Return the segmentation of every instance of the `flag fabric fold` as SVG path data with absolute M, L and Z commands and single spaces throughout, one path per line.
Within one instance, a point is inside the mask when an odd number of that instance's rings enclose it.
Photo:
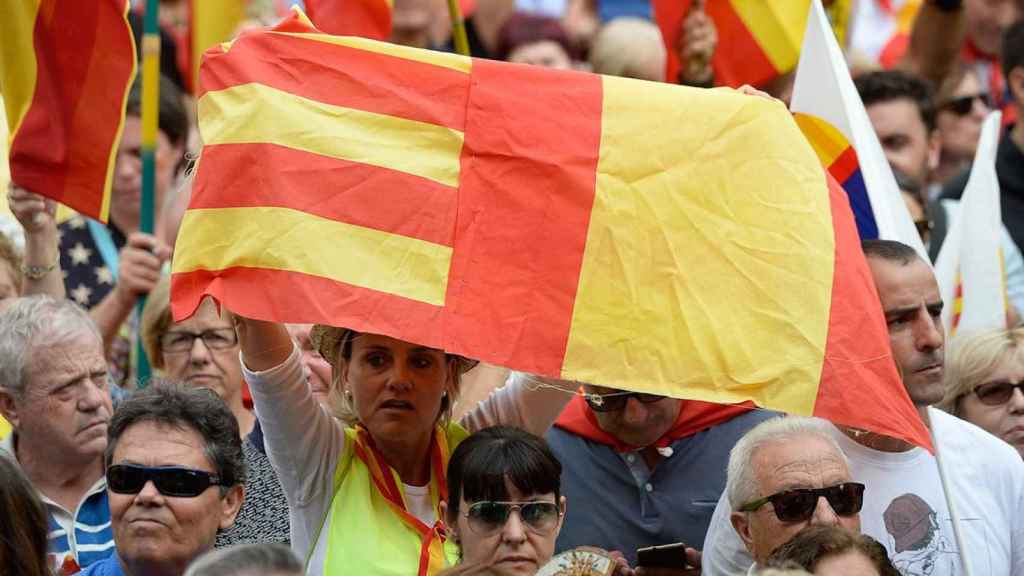
M 704 90 L 474 59 L 347 37 L 322 36 L 299 13 L 273 31 L 246 33 L 229 46 L 208 52 L 201 73 L 199 116 L 204 146 L 189 209 L 184 217 L 172 269 L 173 308 L 176 318 L 188 317 L 208 294 L 243 316 L 276 321 L 325 323 L 380 333 L 531 373 L 717 403 L 752 402 L 755 406 L 826 418 L 928 445 L 927 433 L 898 380 L 883 319 L 845 196 L 826 176 L 786 109 L 779 102 L 723 90 Z
M 127 19 L 128 0 L 94 0 L 87 2 L 61 2 L 57 0 L 24 0 L 6 3 L 0 23 L 0 88 L 10 129 L 9 150 L 11 179 L 19 185 L 60 202 L 87 216 L 104 221 L 108 218 L 113 167 L 123 126 L 125 100 L 136 70 L 135 44 Z
M 1000 191 L 995 164 L 1001 128 L 1001 112 L 993 111 L 984 121 L 970 175 L 962 197 L 959 215 L 950 227 L 936 260 L 935 271 L 943 301 L 947 303 L 942 312 L 942 319 L 946 334 L 953 336 L 960 332 L 1005 328 L 1008 303 L 1000 238 L 1002 227 Z
M 791 104 L 797 122 L 822 163 L 848 194 L 861 238 L 896 240 L 913 247 L 926 262 L 930 261 L 904 202 L 894 176 L 851 78 L 842 53 L 819 0 L 813 0 L 796 74 Z

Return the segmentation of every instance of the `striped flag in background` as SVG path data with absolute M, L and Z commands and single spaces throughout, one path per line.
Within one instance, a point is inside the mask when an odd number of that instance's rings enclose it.
M 0 86 L 10 131 L 9 142 L 11 179 L 23 187 L 58 201 L 85 215 L 106 222 L 109 211 L 111 181 L 118 143 L 122 132 L 125 102 L 136 68 L 134 41 L 127 20 L 128 0 L 91 0 L 87 2 L 61 2 L 57 0 L 20 0 L 5 3 L 0 25 Z
M 627 389 L 723 403 L 750 401 L 761 407 L 824 417 L 928 445 L 927 434 L 898 379 L 879 305 L 844 194 L 828 179 L 782 104 L 764 98 L 467 58 L 364 40 L 320 35 L 299 14 L 272 31 L 247 33 L 226 49 L 209 52 L 203 65 L 199 115 L 204 147 L 190 207 L 184 218 L 173 264 L 173 307 L 176 318 L 188 317 L 208 294 L 243 316 L 278 321 L 327 323 L 380 333 L 521 370 Z

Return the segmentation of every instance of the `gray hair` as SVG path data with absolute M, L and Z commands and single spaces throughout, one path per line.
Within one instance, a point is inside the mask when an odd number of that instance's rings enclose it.
M 221 398 L 207 388 L 199 388 L 171 382 L 158 382 L 133 393 L 119 405 L 108 427 L 108 443 L 104 459 L 105 467 L 109 467 L 120 438 L 128 428 L 135 424 L 149 422 L 165 425 L 184 430 L 193 430 L 203 439 L 205 455 L 222 481 L 221 491 L 223 496 L 231 486 L 245 483 L 247 469 L 236 418 Z
M 754 468 L 753 461 L 758 450 L 767 445 L 782 442 L 800 437 L 812 437 L 819 438 L 828 443 L 842 458 L 844 463 L 848 463 L 845 455 L 831 433 L 829 424 L 824 420 L 816 418 L 793 416 L 784 416 L 766 420 L 750 430 L 735 444 L 730 453 L 727 471 L 726 493 L 732 509 L 736 510 L 746 503 L 759 497 L 759 485 Z
M 262 575 L 301 576 L 304 567 L 288 547 L 277 543 L 268 544 L 247 544 L 211 551 L 198 558 L 187 570 L 183 576 L 251 576 Z
M 47 345 L 62 344 L 85 335 L 96 339 L 101 346 L 102 339 L 97 328 L 85 310 L 68 300 L 59 300 L 43 295 L 17 298 L 0 313 L 0 388 L 17 398 L 23 397 L 27 385 L 28 371 L 34 348 L 43 343 Z

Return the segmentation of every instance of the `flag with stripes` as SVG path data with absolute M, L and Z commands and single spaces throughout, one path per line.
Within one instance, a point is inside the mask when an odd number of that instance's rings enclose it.
M 796 75 L 791 103 L 798 124 L 822 163 L 845 190 L 852 206 L 860 236 L 865 239 L 879 238 L 900 241 L 915 248 L 925 261 L 929 259 L 865 109 L 853 83 L 841 51 L 819 0 L 813 0 Z
M 324 323 L 379 333 L 533 373 L 659 394 L 724 403 L 751 401 L 761 407 L 820 416 L 927 445 L 927 434 L 898 379 L 879 305 L 845 197 L 827 177 L 781 102 L 727 91 L 707 90 L 511 64 L 317 33 L 299 14 L 272 31 L 246 33 L 229 47 L 208 52 L 202 69 L 199 120 L 204 145 L 189 209 L 184 217 L 173 261 L 173 311 L 185 319 L 208 294 L 243 316 L 278 321 Z
M 0 20 L 0 88 L 10 132 L 8 141 L 11 179 L 20 186 L 58 201 L 85 215 L 105 222 L 108 217 L 113 166 L 122 129 L 125 102 L 136 68 L 135 43 L 127 20 L 128 0 L 91 0 L 87 2 L 63 2 L 56 0 L 20 0 L 5 3 Z

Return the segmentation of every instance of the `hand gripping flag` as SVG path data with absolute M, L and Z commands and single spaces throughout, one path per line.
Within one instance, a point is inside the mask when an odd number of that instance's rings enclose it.
M 128 0 L 92 0 L 85 2 L 64 2 L 56 0 L 19 0 L 5 3 L 0 21 L 0 85 L 10 130 L 9 142 L 11 179 L 20 186 L 63 203 L 81 213 L 106 222 L 109 210 L 111 177 L 123 123 L 125 100 L 135 73 L 135 45 L 127 20 Z
M 927 263 L 929 258 L 900 193 L 897 183 L 851 78 L 843 57 L 819 0 L 813 0 L 796 75 L 791 105 L 798 124 L 829 173 L 841 184 L 848 195 L 861 237 L 865 239 L 879 238 L 898 241 L 913 247 Z
M 759 406 L 825 418 L 928 445 L 927 433 L 898 380 L 882 313 L 844 195 L 827 177 L 782 104 L 724 90 L 705 90 L 504 63 L 384 44 L 366 39 L 320 35 L 298 14 L 273 31 L 246 33 L 227 48 L 206 53 L 198 105 L 203 147 L 191 204 L 183 220 L 173 264 L 173 307 L 176 318 L 188 317 L 207 294 L 243 316 L 277 321 L 326 323 L 379 333 L 533 373 L 724 404 L 751 401 Z
M 942 319 L 947 334 L 954 335 L 958 332 L 1005 328 L 1008 303 L 1000 238 L 1002 228 L 1000 190 L 995 165 L 1001 122 L 1001 113 L 997 111 L 989 114 L 984 123 L 970 175 L 962 197 L 959 215 L 950 228 L 936 260 L 935 270 L 943 301 L 953 304 L 943 309 Z

